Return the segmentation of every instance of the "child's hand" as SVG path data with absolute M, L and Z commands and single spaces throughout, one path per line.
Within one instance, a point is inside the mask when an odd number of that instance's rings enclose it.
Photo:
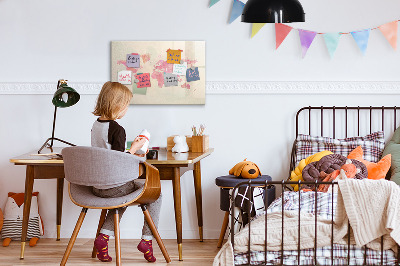
M 144 138 L 142 138 L 136 137 L 134 141 L 132 142 L 131 147 L 129 150 L 129 151 L 131 154 L 135 154 L 136 152 L 137 151 L 144 145 L 147 140 Z
M 149 150 L 148 148 L 145 154 L 135 154 L 137 153 L 133 154 L 139 157 L 145 157 L 149 151 Z

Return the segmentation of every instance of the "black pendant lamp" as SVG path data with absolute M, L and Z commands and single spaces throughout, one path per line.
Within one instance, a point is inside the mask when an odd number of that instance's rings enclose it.
M 301 4 L 298 0 L 248 0 L 244 7 L 241 21 L 248 23 L 282 23 L 301 22 L 305 22 L 305 14 L 303 8 Z

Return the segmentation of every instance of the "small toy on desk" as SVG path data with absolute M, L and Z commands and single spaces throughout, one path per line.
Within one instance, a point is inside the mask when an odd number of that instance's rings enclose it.
M 247 161 L 247 157 L 244 161 L 237 163 L 229 172 L 230 175 L 234 175 L 238 177 L 240 176 L 241 177 L 251 179 L 256 178 L 261 175 L 261 173 L 258 166 L 254 163 L 250 161 Z
M 22 228 L 23 213 L 24 193 L 16 193 L 10 192 L 4 209 L 4 218 L 3 227 L 1 231 L 3 242 L 3 246 L 5 247 L 9 246 L 11 240 L 21 240 Z M 35 246 L 41 235 L 43 235 L 43 224 L 40 216 L 38 210 L 38 202 L 37 197 L 39 192 L 32 193 L 31 208 L 29 218 L 27 235 L 27 239 L 30 239 L 29 244 L 31 247 Z
M 186 137 L 184 136 L 179 135 L 175 136 L 173 140 L 174 140 L 175 145 L 172 149 L 172 152 L 176 152 L 179 153 L 184 152 L 188 152 L 189 150 L 189 148 L 186 141 Z

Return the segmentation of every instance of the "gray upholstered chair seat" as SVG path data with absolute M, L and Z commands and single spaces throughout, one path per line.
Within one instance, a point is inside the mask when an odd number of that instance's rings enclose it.
M 82 206 L 91 206 L 91 208 L 101 208 L 113 206 L 117 206 L 128 202 L 133 200 L 143 191 L 143 187 L 125 196 L 112 198 L 102 198 L 97 196 L 92 193 L 92 187 L 74 184 L 70 182 L 70 194 L 72 199 L 78 204 Z M 140 182 L 144 183 L 145 180 L 135 180 L 135 182 Z

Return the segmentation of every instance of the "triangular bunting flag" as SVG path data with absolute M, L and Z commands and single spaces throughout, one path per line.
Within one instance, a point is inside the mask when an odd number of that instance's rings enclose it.
M 245 5 L 244 3 L 238 0 L 234 0 L 233 3 L 231 14 L 229 21 L 229 23 L 231 23 L 239 17 L 242 13 L 243 9 Z
M 398 25 L 398 21 L 392 21 L 394 22 L 387 23 L 378 27 L 383 34 L 386 38 L 395 51 L 397 47 L 397 37 Z
M 325 33 L 323 35 L 327 48 L 331 58 L 333 57 L 335 51 L 336 51 L 339 41 L 340 38 L 342 34 L 338 33 Z
M 292 29 L 293 28 L 284 24 L 279 23 L 275 23 L 276 41 L 276 49 L 278 49 L 278 48 L 290 32 Z
M 215 4 L 221 0 L 210 0 L 209 7 L 211 7 Z
M 300 43 L 301 41 L 302 51 L 302 57 L 304 58 L 307 52 L 315 37 L 317 33 L 317 32 L 310 31 L 299 29 Z
M 253 38 L 266 23 L 252 23 L 252 31 L 251 38 Z
M 357 31 L 351 32 L 352 35 L 357 44 L 361 51 L 363 55 L 365 54 L 368 44 L 369 37 L 370 33 L 370 29 L 365 29 L 367 30 Z

